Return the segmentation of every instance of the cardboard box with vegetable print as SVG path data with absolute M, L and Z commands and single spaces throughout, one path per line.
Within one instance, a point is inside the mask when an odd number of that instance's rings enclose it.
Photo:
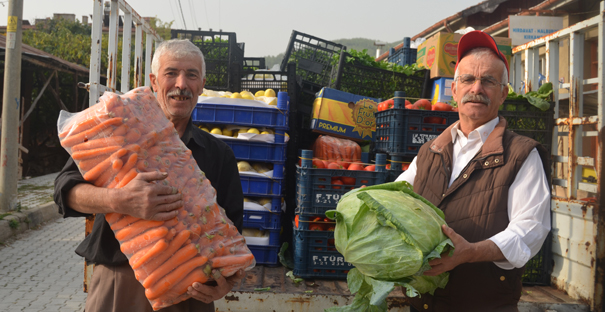
M 462 35 L 460 34 L 440 32 L 429 38 L 417 47 L 417 62 L 418 66 L 422 66 L 430 70 L 430 78 L 443 77 L 453 77 L 455 73 L 455 68 L 457 57 L 457 49 L 458 43 Z M 502 37 L 494 37 L 499 49 L 505 56 L 510 65 L 512 54 L 511 39 Z
M 338 137 L 346 138 L 357 141 L 373 140 L 376 129 L 375 118 L 374 114 L 377 110 L 378 99 L 353 94 L 329 88 L 323 88 L 318 94 L 314 102 L 312 114 L 311 129 L 315 132 L 327 134 Z

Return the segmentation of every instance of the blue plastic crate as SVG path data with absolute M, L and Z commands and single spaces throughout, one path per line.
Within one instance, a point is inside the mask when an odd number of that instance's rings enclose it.
M 271 196 L 268 198 L 271 198 L 271 206 L 269 211 L 275 213 L 281 213 L 282 211 L 282 197 L 280 196 Z M 248 197 L 252 197 L 250 196 L 245 196 Z M 265 197 L 263 196 L 262 196 L 260 197 Z
M 269 241 L 268 246 L 279 246 L 281 245 L 280 238 L 281 226 L 280 228 L 274 229 L 265 229 L 265 231 L 269 232 Z M 256 245 L 247 243 L 248 246 L 267 246 L 265 245 Z M 245 224 L 243 228 L 246 228 Z
M 273 162 L 285 162 L 286 156 L 286 151 L 287 143 L 269 143 L 239 140 L 223 140 L 233 151 L 236 159 L 250 161 Z
M 276 265 L 278 262 L 278 255 L 280 246 L 262 246 L 248 245 L 248 247 L 254 256 L 257 264 Z
M 243 228 L 255 228 L 259 229 L 268 230 L 281 229 L 281 212 L 262 211 L 252 210 L 248 210 L 244 209 L 244 213 Z
M 267 127 L 279 129 L 287 129 L 288 125 L 288 114 L 287 110 L 280 110 L 273 108 L 256 107 L 221 104 L 198 103 L 192 113 L 192 121 L 195 123 L 212 123 L 236 125 L 255 127 Z
M 293 232 L 294 234 L 293 242 L 294 248 L 294 267 L 293 271 L 294 275 L 304 278 L 318 278 L 345 279 L 349 270 L 353 268 L 353 265 L 345 261 L 343 256 L 335 249 L 334 242 L 334 232 L 328 231 L 316 231 L 302 230 L 294 228 Z
M 375 151 L 382 152 L 397 156 L 415 156 L 423 144 L 435 138 L 439 135 L 448 127 L 459 119 L 458 112 L 431 111 L 400 108 L 393 108 L 375 113 L 376 119 L 376 128 Z M 431 123 L 431 121 L 439 121 L 443 123 Z
M 325 215 L 326 210 L 335 209 L 337 204 L 341 197 L 352 189 L 361 187 L 363 185 L 370 186 L 385 183 L 389 174 L 385 171 L 381 172 L 362 171 L 341 169 L 326 169 L 304 168 L 298 167 L 296 178 L 296 200 L 297 206 L 295 212 L 303 216 Z M 342 177 L 354 179 L 354 183 L 349 185 L 332 185 L 332 177 Z
M 248 195 L 259 196 L 281 196 L 283 183 L 283 178 L 265 178 L 253 176 L 248 176 L 240 175 L 241 184 L 244 196 Z

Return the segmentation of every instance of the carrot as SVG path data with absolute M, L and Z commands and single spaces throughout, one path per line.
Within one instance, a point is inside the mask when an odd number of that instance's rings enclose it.
M 157 308 L 163 307 L 176 304 L 188 298 L 187 289 L 191 286 L 196 282 L 200 283 L 204 283 L 209 280 L 208 276 L 202 268 L 196 268 L 189 274 L 183 279 L 177 283 L 171 288 L 169 292 L 165 293 L 162 297 L 156 298 L 157 302 Z M 156 309 L 156 303 L 154 303 L 152 308 Z
M 80 116 L 84 119 L 81 121 L 77 120 L 73 123 L 68 126 L 64 127 L 65 130 L 58 134 L 61 139 L 65 137 L 69 134 L 74 135 L 98 125 L 114 114 L 98 114 L 94 111 L 89 112 L 91 113 Z
M 141 137 L 141 133 L 139 129 L 135 128 L 129 130 L 125 137 L 127 142 L 136 142 Z
M 164 153 L 164 147 L 158 145 L 154 145 L 156 146 L 151 147 L 146 151 L 148 151 L 148 155 L 151 156 L 160 155 Z
M 147 276 L 153 272 L 163 264 L 178 251 L 189 238 L 190 236 L 190 230 L 183 230 L 185 231 L 178 232 L 174 238 L 170 243 L 168 249 L 153 259 L 144 264 L 142 267 L 135 271 L 136 279 L 141 282 L 147 278 Z
M 107 120 L 90 129 L 87 130 L 72 136 L 67 137 L 60 142 L 63 147 L 71 147 L 77 144 L 85 142 L 89 138 L 93 137 L 103 130 L 111 126 L 118 125 L 122 123 L 122 117 L 116 117 Z
M 93 158 L 82 160 L 78 162 L 78 167 L 84 172 L 89 170 L 93 168 L 100 163 L 106 159 L 105 155 L 101 155 L 101 156 Z
M 159 168 L 161 163 L 161 158 L 159 155 L 155 155 L 155 156 L 148 157 L 147 160 L 151 168 Z
M 138 143 L 141 147 L 142 149 L 146 149 L 154 145 L 158 137 L 158 133 L 156 131 L 152 131 L 144 135 L 139 139 Z
M 117 188 L 121 188 L 128 184 L 129 182 L 135 178 L 138 174 L 137 170 L 133 168 L 133 169 L 130 170 L 118 184 L 116 187 Z
M 165 221 L 165 226 L 169 227 L 170 228 L 174 227 L 178 222 L 178 218 L 176 217 L 174 218 L 173 218 L 169 220 Z
M 164 276 L 172 271 L 176 268 L 192 258 L 200 252 L 194 244 L 188 244 L 181 248 L 168 259 L 160 266 L 156 269 L 144 280 L 142 284 L 145 288 L 149 288 L 154 285 Z
M 170 241 L 175 237 L 177 232 L 176 231 L 174 228 L 169 228 L 169 231 L 165 238 L 168 241 Z
M 115 233 L 115 237 L 120 241 L 125 241 L 130 239 L 150 229 L 155 228 L 164 224 L 164 221 L 140 220 L 120 230 Z
M 253 254 L 249 253 L 248 254 L 234 255 L 227 256 L 215 257 L 210 260 L 212 268 L 217 268 L 231 266 L 243 266 L 254 258 Z
M 163 226 L 149 230 L 143 233 L 121 244 L 121 251 L 125 254 L 132 254 L 137 250 L 156 242 L 160 239 L 164 237 L 168 232 L 167 228 Z
M 136 167 L 139 171 L 144 172 L 148 171 L 148 170 L 150 167 L 149 162 L 143 159 L 138 161 Z
M 155 244 L 147 246 L 139 250 L 132 255 L 129 260 L 129 263 L 131 266 L 148 252 L 157 244 L 167 239 L 161 239 Z
M 117 231 L 137 221 L 141 220 L 142 219 L 132 216 L 128 215 L 124 215 L 124 217 L 118 221 L 110 225 L 110 226 L 113 231 Z
M 140 153 L 141 149 L 139 145 L 137 144 L 128 144 L 130 145 L 126 145 L 124 148 L 129 151 L 135 153 Z
M 122 218 L 125 215 L 118 213 L 106 213 L 105 216 L 106 221 L 107 221 L 110 226 L 112 225 Z
M 125 144 L 125 138 L 122 136 L 115 136 L 115 132 L 113 137 L 109 137 L 96 139 L 87 141 L 88 142 L 78 144 L 72 147 L 71 151 L 74 152 L 94 149 L 113 146 L 121 146 Z
M 179 266 L 160 280 L 150 288 L 147 288 L 145 292 L 147 298 L 152 300 L 158 297 L 169 290 L 173 286 L 181 280 L 195 269 L 203 265 L 208 262 L 208 258 L 202 256 L 200 257 L 196 257 Z
M 124 162 L 120 159 L 115 159 L 112 163 L 111 167 L 106 170 L 102 175 L 95 179 L 95 180 L 93 184 L 96 186 L 101 187 L 108 184 L 108 182 L 111 183 L 112 179 L 118 172 L 121 168 Z
M 189 229 L 192 233 L 193 234 L 198 237 L 202 234 L 201 233 L 202 230 L 199 224 L 195 223 L 189 227 Z
M 92 181 L 94 180 L 101 175 L 104 171 L 110 167 L 113 161 L 114 160 L 121 157 L 125 155 L 127 151 L 126 150 L 122 148 L 117 151 L 84 174 L 84 179 L 88 181 Z
M 121 148 L 121 146 L 117 145 L 113 146 L 109 146 L 98 148 L 83 150 L 77 151 L 72 153 L 72 158 L 75 160 L 81 160 L 88 159 L 103 155 L 110 154 L 115 152 Z M 87 143 L 83 143 L 81 144 L 85 144 Z
M 138 154 L 136 153 L 132 153 L 124 165 L 117 174 L 114 180 L 117 183 L 124 178 L 124 177 L 137 163 L 138 158 Z
M 146 262 L 159 254 L 167 249 L 169 245 L 167 240 L 165 239 L 161 239 L 147 252 L 142 256 L 132 263 L 132 268 L 135 269 L 139 268 L 142 265 Z
M 129 125 L 128 125 L 124 123 L 124 124 L 121 125 L 114 130 L 113 133 L 114 136 L 123 136 L 127 133 L 130 128 Z

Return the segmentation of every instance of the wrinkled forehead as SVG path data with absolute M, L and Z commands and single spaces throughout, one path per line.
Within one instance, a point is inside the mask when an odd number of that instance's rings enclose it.
M 473 75 L 479 77 L 491 77 L 500 78 L 504 74 L 505 66 L 501 60 L 497 56 L 493 54 L 484 54 L 478 55 L 468 54 L 463 57 L 460 61 L 458 68 L 458 75 Z
M 160 70 L 165 70 L 169 69 L 174 70 L 183 70 L 189 72 L 193 72 L 202 73 L 202 62 L 200 58 L 195 55 L 186 55 L 184 56 L 166 53 L 160 57 Z

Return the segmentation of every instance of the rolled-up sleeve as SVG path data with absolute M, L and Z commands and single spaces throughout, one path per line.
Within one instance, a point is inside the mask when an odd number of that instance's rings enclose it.
M 55 202 L 58 206 L 59 211 L 63 216 L 64 218 L 71 217 L 84 217 L 89 215 L 87 214 L 81 213 L 70 208 L 67 204 L 67 197 L 70 190 L 79 183 L 88 183 L 83 177 L 73 159 L 70 157 L 64 167 L 55 179 L 54 186 L 54 192 L 53 197 Z

